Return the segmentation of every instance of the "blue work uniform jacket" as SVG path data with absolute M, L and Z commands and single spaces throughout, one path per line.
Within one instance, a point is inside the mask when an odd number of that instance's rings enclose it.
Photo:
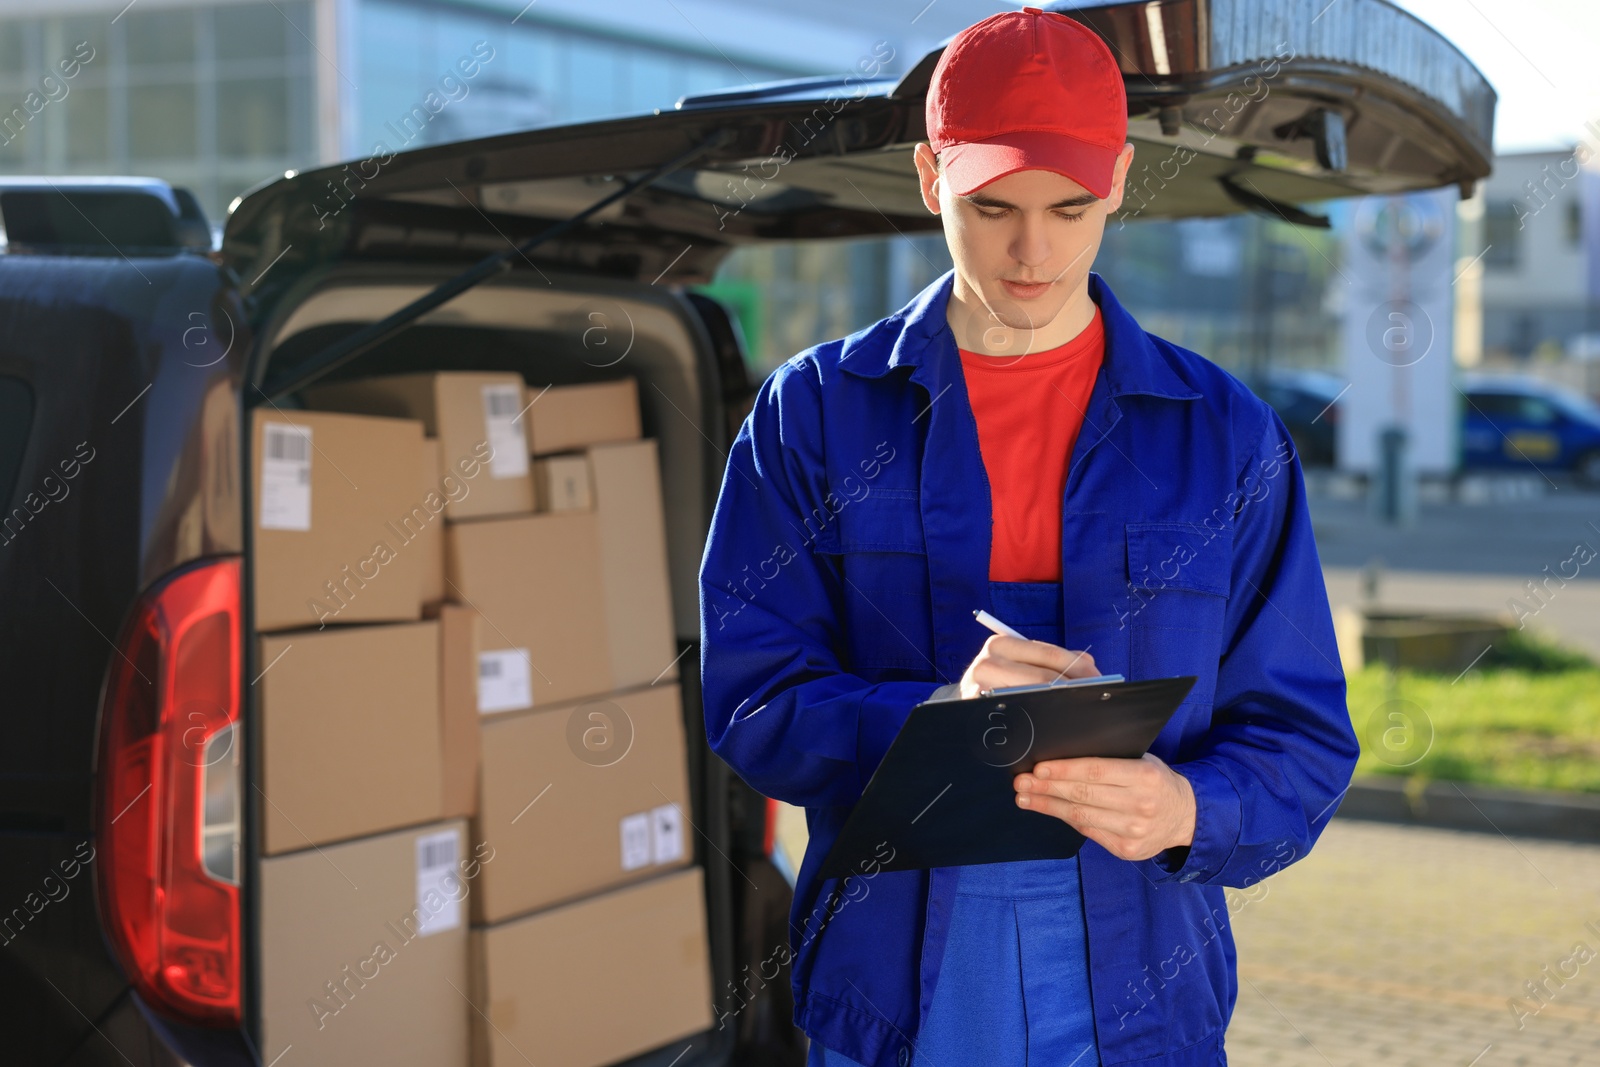
M 990 494 L 954 337 L 945 319 L 954 271 L 933 282 L 901 310 L 854 334 L 801 351 L 768 376 L 732 445 L 700 570 L 704 718 L 710 746 L 756 791 L 806 809 L 810 840 L 797 880 L 789 930 L 796 1023 L 813 1039 L 872 1067 L 904 1067 L 934 992 L 952 905 L 952 870 L 875 871 L 822 880 L 817 869 L 912 706 L 962 675 L 989 635 L 972 613 L 989 606 Z M 1246 887 L 1307 854 L 1348 785 L 1358 753 L 1299 464 L 1282 421 L 1235 378 L 1201 356 L 1146 333 L 1093 273 L 1088 286 L 1104 317 L 1106 351 L 1070 461 L 1060 512 L 1066 647 L 1089 651 L 1101 671 L 1141 679 L 1193 674 L 1199 680 L 1150 750 L 1190 780 L 1198 804 L 1192 845 L 1134 863 L 1088 841 L 1079 854 L 1095 1023 L 1104 1065 L 1218 1065 L 1238 986 L 1225 886 Z

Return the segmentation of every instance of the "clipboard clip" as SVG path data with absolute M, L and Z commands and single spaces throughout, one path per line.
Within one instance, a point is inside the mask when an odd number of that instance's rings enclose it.
M 1122 674 L 1108 674 L 1076 679 L 980 690 L 979 694 L 980 698 L 987 698 L 992 696 L 1043 691 L 1060 688 L 1121 683 L 1126 680 Z

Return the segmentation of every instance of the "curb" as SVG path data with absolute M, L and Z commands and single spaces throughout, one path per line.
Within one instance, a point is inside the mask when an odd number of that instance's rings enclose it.
M 1600 843 L 1600 795 L 1552 793 L 1486 787 L 1448 781 L 1431 781 L 1421 790 L 1409 789 L 1407 779 L 1364 778 L 1352 783 L 1335 814 L 1343 818 L 1586 843 Z

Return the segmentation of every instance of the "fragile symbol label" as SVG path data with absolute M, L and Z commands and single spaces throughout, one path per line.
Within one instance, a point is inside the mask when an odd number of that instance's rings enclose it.
M 680 811 L 676 804 L 664 804 L 651 811 L 652 835 L 652 857 L 655 864 L 669 863 L 679 860 L 684 855 L 684 838 Z

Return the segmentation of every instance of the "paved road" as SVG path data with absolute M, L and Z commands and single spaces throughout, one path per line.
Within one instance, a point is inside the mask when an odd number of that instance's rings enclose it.
M 1374 556 L 1381 557 L 1389 568 L 1400 570 L 1507 575 L 1521 580 L 1535 578 L 1547 564 L 1553 567 L 1570 556 L 1574 546 L 1580 539 L 1600 549 L 1600 491 L 1563 486 L 1526 499 L 1499 499 L 1488 496 L 1480 503 L 1423 503 L 1415 524 L 1407 529 L 1391 528 L 1369 520 L 1364 502 L 1314 495 L 1309 505 L 1319 552 L 1325 566 L 1359 568 Z M 1595 581 L 1599 560 L 1584 569 L 1584 577 Z
M 1227 1042 L 1231 1067 L 1493 1067 L 1600 1064 L 1600 847 L 1335 819 L 1310 856 L 1268 880 L 1252 901 L 1239 904 L 1235 921 L 1241 991 Z M 1544 982 L 1549 991 L 1543 1004 L 1528 998 L 1527 981 Z
M 1371 521 L 1362 503 L 1321 496 L 1311 500 L 1313 526 L 1332 604 L 1356 607 L 1365 600 L 1365 567 L 1374 559 L 1381 560 L 1377 602 L 1386 606 L 1496 614 L 1515 613 L 1512 600 L 1525 604 L 1527 626 L 1600 658 L 1600 492 L 1564 487 L 1533 498 L 1476 504 L 1423 504 L 1415 526 L 1400 531 Z M 1536 583 L 1537 600 L 1526 589 L 1529 581 Z

